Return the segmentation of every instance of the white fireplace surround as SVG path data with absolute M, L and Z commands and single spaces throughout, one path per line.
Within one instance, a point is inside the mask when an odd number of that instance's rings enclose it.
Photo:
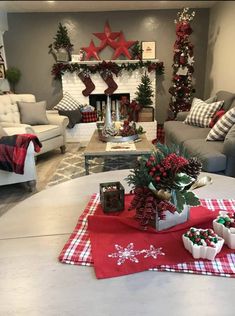
M 119 93 L 130 93 L 130 100 L 133 100 L 136 96 L 137 88 L 141 81 L 141 76 L 147 71 L 145 67 L 132 71 L 123 70 L 117 76 L 113 75 L 114 81 L 117 83 L 118 87 L 114 92 L 114 94 Z M 89 104 L 89 96 L 85 97 L 82 92 L 85 88 L 85 86 L 79 77 L 74 73 L 66 72 L 62 77 L 62 83 L 63 95 L 66 91 L 70 94 L 82 104 Z M 80 138 L 83 143 L 83 141 L 87 142 L 92 134 L 95 128 L 95 123 L 87 123 L 91 125 L 86 126 L 86 131 L 82 125 L 84 124 L 78 124 L 72 129 L 67 129 L 67 141 L 75 141 Z M 95 87 L 91 94 L 104 94 L 104 92 L 107 88 L 107 85 L 98 73 L 90 75 L 91 79 L 94 83 Z M 153 72 L 148 73 L 154 93 L 152 99 L 154 106 L 156 103 L 156 78 L 155 71 L 151 71 Z M 133 63 L 139 62 L 134 60 L 116 60 L 112 62 L 118 63 L 122 63 L 126 62 Z M 101 61 L 81 61 L 80 64 L 85 64 L 89 65 L 98 63 Z M 150 60 L 153 62 L 158 62 L 158 60 Z
M 114 80 L 118 86 L 114 93 L 130 93 L 131 100 L 136 97 L 135 92 L 137 91 L 137 87 L 141 81 L 141 77 L 147 69 L 145 68 L 132 71 L 128 71 L 124 70 L 117 76 L 113 75 Z M 68 92 L 76 99 L 83 104 L 89 104 L 89 97 L 85 97 L 82 92 L 85 88 L 84 84 L 78 76 L 74 73 L 66 72 L 62 77 L 62 83 L 63 93 Z M 107 89 L 107 85 L 98 73 L 94 74 L 89 75 L 95 86 L 95 88 L 91 94 L 104 94 L 105 89 Z M 155 104 L 156 78 L 155 73 L 154 71 L 148 73 L 151 81 L 152 88 L 154 92 L 153 101 L 154 106 Z M 119 63 L 134 63 L 139 62 L 134 60 L 116 60 L 112 62 Z M 101 61 L 82 61 L 78 64 L 85 64 L 90 65 L 99 63 Z M 152 60 L 152 62 L 157 62 L 160 60 Z

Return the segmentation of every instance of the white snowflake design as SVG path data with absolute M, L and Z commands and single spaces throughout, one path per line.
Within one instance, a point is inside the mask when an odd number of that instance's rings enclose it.
M 119 265 L 123 264 L 126 260 L 131 260 L 129 261 L 137 263 L 139 262 L 137 258 L 136 259 L 136 255 L 138 255 L 142 252 L 141 251 L 135 250 L 133 250 L 134 245 L 133 243 L 129 243 L 126 248 L 116 244 L 115 247 L 117 251 L 116 253 L 109 254 L 108 257 L 114 258 L 118 258 L 117 265 Z
M 122 265 L 126 260 L 130 260 L 130 261 L 135 263 L 139 263 L 139 261 L 136 257 L 136 256 L 141 254 L 145 254 L 144 258 L 152 257 L 152 258 L 156 259 L 160 255 L 166 255 L 164 254 L 166 253 L 162 252 L 162 248 L 156 248 L 152 245 L 151 244 L 149 249 L 138 250 L 134 250 L 134 245 L 133 243 L 129 243 L 126 248 L 116 244 L 115 245 L 117 252 L 109 254 L 108 257 L 113 258 L 118 258 L 117 263 L 117 265 Z
M 148 249 L 142 250 L 142 253 L 146 253 L 145 254 L 144 258 L 150 257 L 154 257 L 152 258 L 157 259 L 158 255 L 163 255 L 164 257 L 165 253 L 163 251 L 162 253 L 162 248 L 156 248 L 152 245 L 150 245 L 150 249 Z

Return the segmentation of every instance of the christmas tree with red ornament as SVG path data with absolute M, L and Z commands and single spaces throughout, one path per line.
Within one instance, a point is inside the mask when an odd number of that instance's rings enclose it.
M 190 21 L 192 21 L 195 15 L 195 12 L 189 13 L 189 8 L 184 8 L 182 12 L 178 12 L 178 18 L 179 19 L 175 20 L 176 26 L 176 32 L 177 38 L 174 44 L 173 69 L 173 76 L 172 81 L 173 85 L 170 87 L 169 92 L 171 94 L 171 98 L 169 106 L 170 111 L 169 118 L 175 118 L 178 112 L 186 111 L 190 110 L 192 98 L 192 94 L 196 91 L 195 90 L 192 83 L 192 76 L 194 72 L 194 68 L 193 65 L 194 63 L 193 46 L 189 38 L 193 31 L 190 25 Z

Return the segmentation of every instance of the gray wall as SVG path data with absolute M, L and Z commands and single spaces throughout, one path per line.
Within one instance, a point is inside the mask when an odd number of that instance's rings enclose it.
M 57 30 L 59 22 L 67 26 L 71 40 L 75 47 L 74 54 L 78 53 L 80 47 L 89 45 L 90 39 L 93 39 L 98 46 L 99 41 L 91 34 L 94 32 L 103 32 L 105 22 L 108 18 L 112 31 L 118 31 L 122 30 L 127 40 L 152 41 L 156 41 L 157 48 L 156 50 L 157 58 L 164 62 L 165 68 L 165 74 L 163 78 L 157 82 L 157 90 L 158 94 L 156 107 L 157 111 L 157 119 L 159 123 L 163 122 L 167 116 L 167 111 L 170 97 L 168 90 L 171 84 L 172 71 L 173 45 L 176 37 L 174 19 L 176 18 L 178 10 L 156 10 L 154 11 L 135 11 L 113 12 L 83 13 L 15 13 L 8 14 L 9 31 L 5 32 L 4 37 L 8 66 L 16 66 L 22 71 L 22 77 L 17 87 L 16 93 L 31 93 L 35 94 L 38 100 L 46 99 L 48 103 L 48 109 L 56 104 L 62 95 L 61 87 L 61 83 L 53 80 L 50 73 L 53 62 L 53 57 L 48 54 L 48 45 L 52 42 Z M 205 64 L 206 60 L 208 28 L 209 13 L 208 9 L 196 10 L 196 16 L 192 24 L 194 32 L 191 37 L 192 41 L 195 46 L 195 72 L 197 96 L 202 97 L 204 93 Z M 100 57 L 110 59 L 112 50 L 107 49 Z
M 235 31 L 235 1 L 220 1 L 211 9 L 210 16 L 208 43 L 207 65 L 205 87 L 205 97 L 215 94 L 219 90 L 226 90 L 235 93 L 235 57 L 234 59 L 235 43 L 234 37 Z

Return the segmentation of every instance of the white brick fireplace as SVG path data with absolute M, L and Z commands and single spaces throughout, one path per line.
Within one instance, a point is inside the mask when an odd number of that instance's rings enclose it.
M 132 100 L 136 97 L 135 93 L 137 90 L 137 88 L 141 81 L 141 77 L 147 69 L 145 68 L 132 71 L 128 71 L 124 70 L 117 76 L 113 75 L 114 80 L 118 86 L 117 90 L 113 93 L 115 94 L 130 93 L 130 100 Z M 66 72 L 62 77 L 62 83 L 63 93 L 68 92 L 76 99 L 83 104 L 89 104 L 89 96 L 85 97 L 82 92 L 85 88 L 85 86 L 79 77 L 74 73 Z M 87 123 L 86 129 L 82 124 L 76 124 L 73 129 L 67 129 L 67 141 L 77 141 L 78 139 L 86 143 L 90 138 L 92 134 L 96 127 L 96 123 Z M 107 85 L 99 74 L 99 73 L 89 75 L 94 84 L 95 88 L 91 94 L 104 94 L 104 90 L 107 90 Z M 154 106 L 156 103 L 156 76 L 154 71 L 149 73 L 149 75 L 154 93 L 152 100 Z M 80 64 L 85 64 L 92 65 L 101 61 L 81 61 Z M 117 61 L 116 59 L 115 63 L 124 63 L 124 60 Z M 130 62 L 134 63 L 138 61 L 133 60 L 129 60 L 125 62 Z M 151 62 L 158 62 L 158 60 L 154 60 Z M 147 122 L 148 126 L 151 122 Z M 153 134 L 156 132 L 154 130 Z
M 114 93 L 129 93 L 131 101 L 136 97 L 135 93 L 137 90 L 137 86 L 140 84 L 142 75 L 146 69 L 144 68 L 142 69 L 135 70 L 131 72 L 129 71 L 122 71 L 117 77 L 113 75 L 114 80 L 118 86 Z M 84 84 L 76 74 L 77 73 L 73 73 L 66 72 L 62 77 L 62 81 L 63 93 L 67 91 L 75 98 L 83 104 L 89 104 L 89 97 L 83 96 L 82 92 L 85 88 Z M 104 94 L 104 91 L 107 87 L 107 85 L 98 73 L 90 75 L 91 79 L 96 87 L 91 94 Z M 155 106 L 156 77 L 154 70 L 149 75 L 154 93 L 153 99 L 153 103 Z M 83 63 L 91 65 L 97 62 L 82 61 L 81 64 Z M 122 61 L 114 61 L 117 63 L 122 63 L 125 61 L 121 60 Z M 137 62 L 135 60 L 131 60 L 127 62 L 133 62 Z M 157 59 L 153 62 L 158 61 Z

